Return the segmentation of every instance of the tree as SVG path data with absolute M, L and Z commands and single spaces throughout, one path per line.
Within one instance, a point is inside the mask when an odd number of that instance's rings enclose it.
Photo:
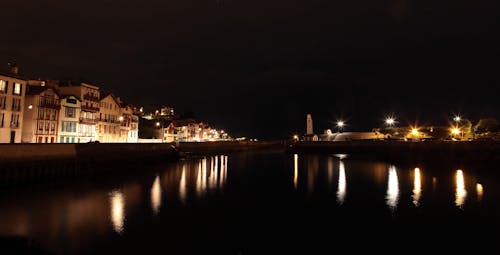
M 483 119 L 479 120 L 479 121 L 474 128 L 475 133 L 480 133 L 478 134 L 492 132 L 496 132 L 500 130 L 500 124 L 496 119 L 492 118 L 485 118 L 487 119 Z

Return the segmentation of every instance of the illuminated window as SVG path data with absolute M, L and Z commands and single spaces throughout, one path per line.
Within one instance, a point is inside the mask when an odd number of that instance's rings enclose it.
M 7 82 L 3 80 L 0 80 L 0 92 L 6 93 L 7 91 Z
M 22 85 L 19 83 L 14 83 L 14 89 L 13 94 L 17 95 L 21 95 L 21 91 Z

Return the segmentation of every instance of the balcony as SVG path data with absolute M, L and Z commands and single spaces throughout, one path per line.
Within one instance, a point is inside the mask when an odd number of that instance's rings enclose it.
M 119 124 L 122 123 L 118 120 L 104 119 L 99 119 L 100 122 L 104 122 L 114 124 Z
M 92 101 L 95 102 L 99 102 L 99 97 L 91 94 L 85 94 L 84 96 L 83 94 L 83 99 L 86 100 Z
M 60 101 L 58 100 L 40 100 L 38 107 L 49 108 L 56 109 L 60 109 Z
M 82 111 L 97 112 L 99 111 L 99 107 L 88 106 L 86 105 L 81 105 L 81 107 Z
M 79 119 L 80 123 L 87 124 L 95 124 L 97 123 L 97 119 L 89 118 L 84 118 L 82 117 Z
M 10 125 L 11 128 L 19 128 L 19 122 L 11 122 Z

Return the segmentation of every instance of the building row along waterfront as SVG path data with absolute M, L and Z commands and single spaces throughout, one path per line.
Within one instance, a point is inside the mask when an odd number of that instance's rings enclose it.
M 99 86 L 85 83 L 74 84 L 48 80 L 30 80 L 18 75 L 17 66 L 12 66 L 10 72 L 0 72 L 0 143 L 83 143 L 96 141 L 114 143 L 135 143 L 138 139 L 139 117 L 134 114 L 134 106 L 125 103 L 119 98 L 111 94 L 101 95 Z

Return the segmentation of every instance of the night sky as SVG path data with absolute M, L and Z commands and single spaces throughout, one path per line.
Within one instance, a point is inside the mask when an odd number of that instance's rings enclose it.
M 308 112 L 313 115 L 316 133 L 330 127 L 338 117 L 347 120 L 347 130 L 368 130 L 381 124 L 385 114 L 394 113 L 401 124 L 446 124 L 453 113 L 460 113 L 475 122 L 481 117 L 500 117 L 500 1 L 496 0 L 259 0 L 87 0 L 83 1 L 51 0 L 1 1 L 2 33 L 0 44 L 0 63 L 5 70 L 9 61 L 17 62 L 21 74 L 31 78 L 54 79 L 85 79 L 133 104 L 148 106 L 159 104 L 174 106 L 178 112 L 191 109 L 198 118 L 206 120 L 237 135 L 265 139 L 288 137 L 295 132 L 305 132 L 305 117 Z

